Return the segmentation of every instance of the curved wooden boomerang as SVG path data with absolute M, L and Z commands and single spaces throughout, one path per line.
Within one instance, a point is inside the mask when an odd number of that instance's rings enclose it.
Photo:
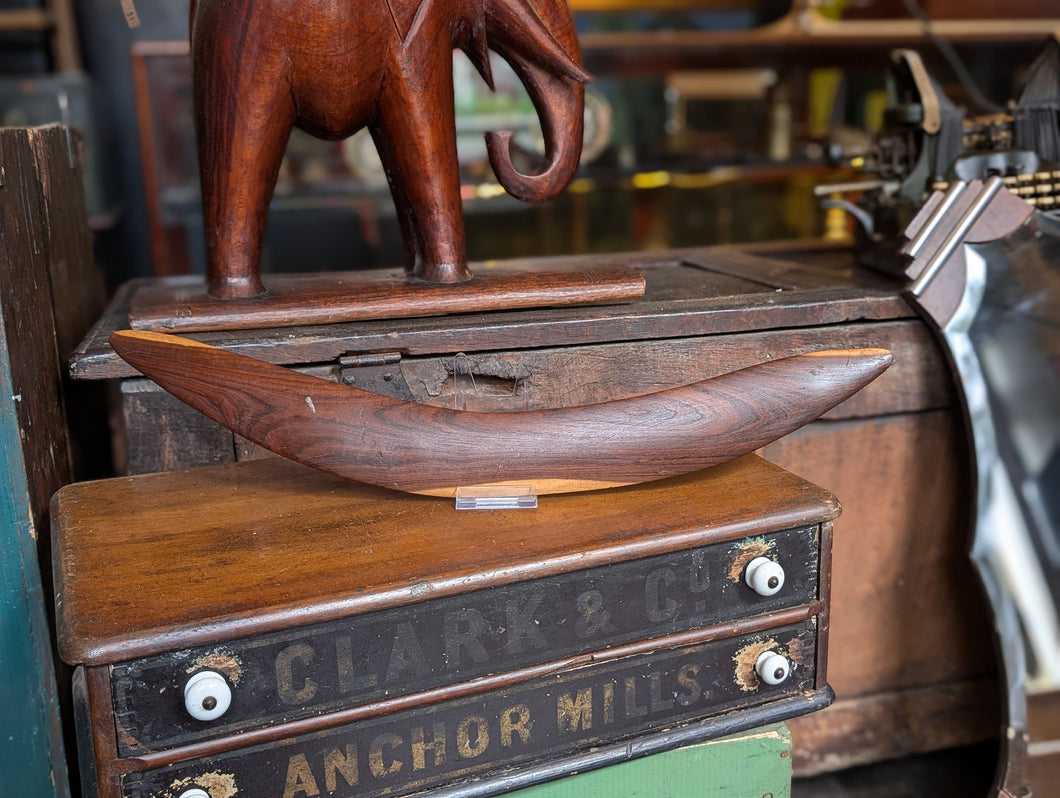
M 287 458 L 350 479 L 408 492 L 453 496 L 458 485 L 533 483 L 538 493 L 570 492 L 639 483 L 691 472 L 746 454 L 806 424 L 858 391 L 890 366 L 892 355 L 885 349 L 829 351 L 784 358 L 653 394 L 580 407 L 500 413 L 451 410 L 395 399 L 299 373 L 179 337 L 150 332 L 122 331 L 112 334 L 111 345 L 127 362 L 185 403 L 250 440 Z

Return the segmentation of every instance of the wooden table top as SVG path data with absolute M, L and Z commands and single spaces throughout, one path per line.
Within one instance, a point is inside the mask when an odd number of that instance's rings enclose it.
M 452 500 L 402 494 L 349 482 L 285 460 L 273 459 L 75 484 L 60 489 L 53 502 L 53 552 L 60 653 L 68 663 L 101 664 L 238 638 L 468 591 L 829 520 L 840 514 L 833 495 L 751 454 L 729 463 L 679 478 L 614 490 L 542 497 L 537 510 L 457 511 Z

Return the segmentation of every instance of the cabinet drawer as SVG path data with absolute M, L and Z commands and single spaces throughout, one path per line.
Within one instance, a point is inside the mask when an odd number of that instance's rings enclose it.
M 704 736 L 717 736 L 717 723 L 728 724 L 723 733 L 827 705 L 831 692 L 817 681 L 817 618 L 763 632 L 592 664 L 472 696 L 371 718 L 310 733 L 300 733 L 298 722 L 276 728 L 269 739 L 252 746 L 225 750 L 230 741 L 219 741 L 213 754 L 121 777 L 124 798 L 175 798 L 197 786 L 213 796 L 250 795 L 296 796 L 326 794 L 337 798 L 400 795 L 449 784 L 479 796 L 576 770 L 676 746 Z M 755 669 L 768 651 L 782 657 L 790 669 L 779 684 L 767 685 Z
M 591 653 L 634 644 L 649 651 L 653 641 L 706 629 L 710 638 L 733 635 L 738 621 L 805 606 L 809 615 L 819 596 L 820 526 L 812 525 L 732 542 L 703 546 L 425 601 L 214 646 L 162 654 L 112 666 L 111 677 L 119 755 L 127 756 L 160 751 L 261 727 L 389 701 L 476 680 L 486 689 L 491 674 L 505 674 L 508 681 L 529 678 L 549 663 L 562 663 Z M 220 718 L 204 721 L 190 716 L 183 694 L 189 678 L 206 671 L 215 671 L 231 691 L 231 704 Z M 783 583 L 773 595 L 759 595 L 743 578 L 748 562 L 763 555 L 783 568 Z

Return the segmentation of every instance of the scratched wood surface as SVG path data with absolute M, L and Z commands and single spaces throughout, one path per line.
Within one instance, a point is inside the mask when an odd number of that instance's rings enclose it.
M 826 687 L 818 686 L 812 656 L 816 631 L 811 620 L 770 629 L 767 644 L 786 652 L 793 663 L 791 675 L 781 685 L 759 685 L 748 691 L 734 674 L 738 662 L 763 645 L 762 635 L 746 634 L 693 646 L 666 649 L 566 670 L 505 688 L 433 703 L 428 712 L 415 707 L 313 732 L 273 726 L 269 738 L 248 734 L 227 738 L 231 748 L 196 751 L 168 763 L 163 757 L 145 756 L 115 762 L 117 770 L 132 770 L 122 776 L 122 798 L 149 798 L 181 792 L 182 787 L 225 781 L 244 793 L 264 796 L 322 792 L 320 784 L 335 798 L 378 798 L 419 794 L 438 786 L 451 798 L 505 794 L 517 785 L 538 782 L 666 750 L 681 743 L 719 736 L 721 722 L 747 728 L 826 705 L 832 697 Z M 343 759 L 342 780 L 325 775 L 339 756 Z
M 300 326 L 356 321 L 614 302 L 639 296 L 645 290 L 642 274 L 628 267 L 604 267 L 556 272 L 529 270 L 518 272 L 495 270 L 477 274 L 458 286 L 431 283 L 387 270 L 263 277 L 267 293 L 241 300 L 218 300 L 208 295 L 205 280 L 201 286 L 156 284 L 142 287 L 131 299 L 130 322 L 134 329 L 182 332 Z
M 830 494 L 751 455 L 703 473 L 632 488 L 542 498 L 538 510 L 460 512 L 447 500 L 401 494 L 355 484 L 279 459 L 71 485 L 57 494 L 53 524 L 61 654 L 70 663 L 106 662 L 224 640 L 411 602 L 428 595 L 439 596 L 626 558 L 674 550 L 694 541 L 726 540 L 769 529 L 788 529 L 838 512 Z M 111 566 L 121 561 L 120 576 Z
M 826 625 L 818 575 L 827 576 L 828 564 L 820 555 L 830 539 L 816 524 L 747 538 L 575 570 L 516 583 L 503 584 L 209 646 L 196 646 L 112 665 L 111 676 L 120 755 L 140 757 L 236 735 L 247 745 L 273 726 L 302 721 L 301 732 L 307 731 L 306 722 L 348 723 L 528 681 L 549 674 L 649 652 L 695 645 L 747 633 L 772 635 L 775 627 L 816 617 L 819 634 Z M 222 717 L 206 725 L 192 718 L 173 696 L 180 695 L 190 671 L 208 664 L 238 686 L 238 699 Z M 761 596 L 740 579 L 748 561 L 765 552 L 783 566 L 784 585 L 774 596 Z M 218 742 L 197 749 L 218 750 Z
M 584 345 L 612 341 L 642 341 L 883 320 L 916 318 L 893 280 L 869 273 L 855 272 L 850 251 L 814 244 L 790 244 L 784 249 L 757 244 L 741 257 L 743 276 L 731 275 L 730 248 L 704 248 L 657 253 L 627 253 L 604 257 L 608 265 L 635 267 L 644 274 L 645 295 L 629 302 L 586 307 L 487 313 L 309 326 L 297 329 L 242 330 L 189 334 L 190 338 L 278 364 L 323 363 L 355 354 L 399 352 L 404 356 Z M 76 379 L 102 379 L 135 376 L 136 371 L 119 358 L 107 342 L 112 331 L 129 328 L 129 299 L 142 286 L 156 281 L 133 281 L 122 288 L 98 323 L 71 358 L 70 369 Z M 505 268 L 587 268 L 600 261 L 600 255 L 505 261 Z M 778 258 L 788 259 L 797 273 L 814 274 L 796 288 L 784 288 L 774 275 Z M 166 283 L 197 282 L 199 278 L 166 278 Z
M 990 617 L 970 560 L 966 502 L 970 494 L 959 414 L 941 407 L 928 412 L 895 414 L 862 422 L 848 421 L 815 424 L 764 449 L 765 457 L 835 490 L 844 507 L 833 534 L 833 599 L 830 620 L 829 677 L 837 692 L 835 711 L 835 726 L 797 721 L 790 726 L 803 754 L 795 763 L 796 771 L 822 772 L 866 763 L 868 752 L 876 751 L 878 758 L 994 739 L 1000 726 L 1000 703 L 996 698 L 996 668 Z M 995 683 L 994 691 L 980 691 L 974 700 L 955 699 L 954 688 L 982 680 Z M 924 731 L 894 737 L 894 727 Z M 914 702 L 908 690 L 924 690 Z M 836 727 L 846 728 L 846 735 L 835 735 Z

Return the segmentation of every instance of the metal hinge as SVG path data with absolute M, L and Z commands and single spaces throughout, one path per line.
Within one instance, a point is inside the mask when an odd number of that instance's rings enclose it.
M 408 400 L 414 400 L 404 377 L 400 365 L 402 357 L 401 353 L 392 351 L 376 353 L 347 353 L 338 358 L 338 376 L 342 383 L 378 393 Z
M 401 360 L 401 352 L 381 352 L 379 353 L 349 353 L 342 355 L 338 358 L 338 362 L 341 369 L 389 365 L 397 363 Z

